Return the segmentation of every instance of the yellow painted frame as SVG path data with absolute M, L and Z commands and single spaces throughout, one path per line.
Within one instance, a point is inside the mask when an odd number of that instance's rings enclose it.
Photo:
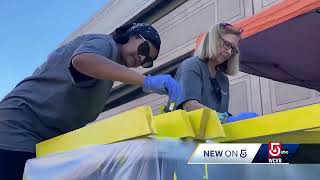
M 223 128 L 226 135 L 226 137 L 222 138 L 218 138 L 213 141 L 218 142 L 248 142 L 263 143 L 271 141 L 279 141 L 285 143 L 320 143 L 320 133 L 318 128 L 320 127 L 320 104 L 312 105 L 285 111 L 271 114 L 259 117 L 232 123 L 223 124 Z

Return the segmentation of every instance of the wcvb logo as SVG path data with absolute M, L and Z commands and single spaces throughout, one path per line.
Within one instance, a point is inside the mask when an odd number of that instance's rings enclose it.
M 270 158 L 281 157 L 281 151 L 282 147 L 281 143 L 277 142 L 272 142 L 268 144 L 268 157 Z

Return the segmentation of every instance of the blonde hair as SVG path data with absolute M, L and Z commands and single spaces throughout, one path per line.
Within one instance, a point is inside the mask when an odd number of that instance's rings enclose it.
M 194 55 L 195 56 L 197 56 L 202 60 L 207 62 L 215 59 L 217 50 L 218 50 L 219 44 L 219 36 L 221 36 L 227 34 L 233 34 L 239 37 L 240 37 L 241 31 L 242 30 L 237 29 L 231 25 L 230 24 L 226 24 L 220 23 L 222 24 L 215 25 L 210 27 L 209 31 L 205 34 L 199 45 L 196 49 Z M 229 59 L 225 62 L 216 67 L 220 69 L 229 75 L 236 75 L 239 71 L 239 54 L 235 54 Z M 236 47 L 237 49 L 238 51 L 238 47 Z

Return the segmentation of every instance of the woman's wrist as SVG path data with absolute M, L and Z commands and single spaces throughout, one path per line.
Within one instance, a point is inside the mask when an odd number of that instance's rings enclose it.
M 145 86 L 144 85 L 146 76 L 145 75 L 141 75 L 141 78 L 140 76 L 138 82 L 141 87 Z

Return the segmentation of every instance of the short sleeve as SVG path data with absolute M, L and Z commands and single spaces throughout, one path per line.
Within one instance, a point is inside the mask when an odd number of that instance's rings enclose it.
M 182 94 L 181 101 L 176 103 L 178 108 L 183 108 L 181 107 L 183 103 L 189 100 L 197 100 L 198 102 L 202 102 L 202 89 L 203 85 L 202 82 L 203 82 L 200 70 L 198 69 L 201 68 L 196 66 L 198 65 L 186 64 L 182 64 L 178 71 L 179 74 L 176 76 L 176 80 L 178 81 L 181 86 L 182 90 Z
M 98 37 L 99 38 L 94 38 L 87 40 L 86 40 L 80 44 L 80 45 L 74 52 L 71 59 L 77 55 L 85 53 L 92 53 L 100 55 L 105 57 L 109 59 L 111 59 L 112 55 L 112 46 L 109 40 L 107 39 L 102 38 Z M 69 71 L 71 76 L 74 83 L 80 86 L 84 86 L 85 87 L 93 85 L 95 82 L 97 80 L 80 72 L 76 70 L 73 66 L 72 61 L 70 62 Z
M 106 39 L 101 37 L 102 38 L 95 38 L 87 40 L 86 40 L 80 44 L 80 45 L 74 52 L 72 56 L 72 58 L 77 55 L 85 53 L 92 53 L 100 55 L 110 59 L 112 56 L 112 46 L 110 40 Z

